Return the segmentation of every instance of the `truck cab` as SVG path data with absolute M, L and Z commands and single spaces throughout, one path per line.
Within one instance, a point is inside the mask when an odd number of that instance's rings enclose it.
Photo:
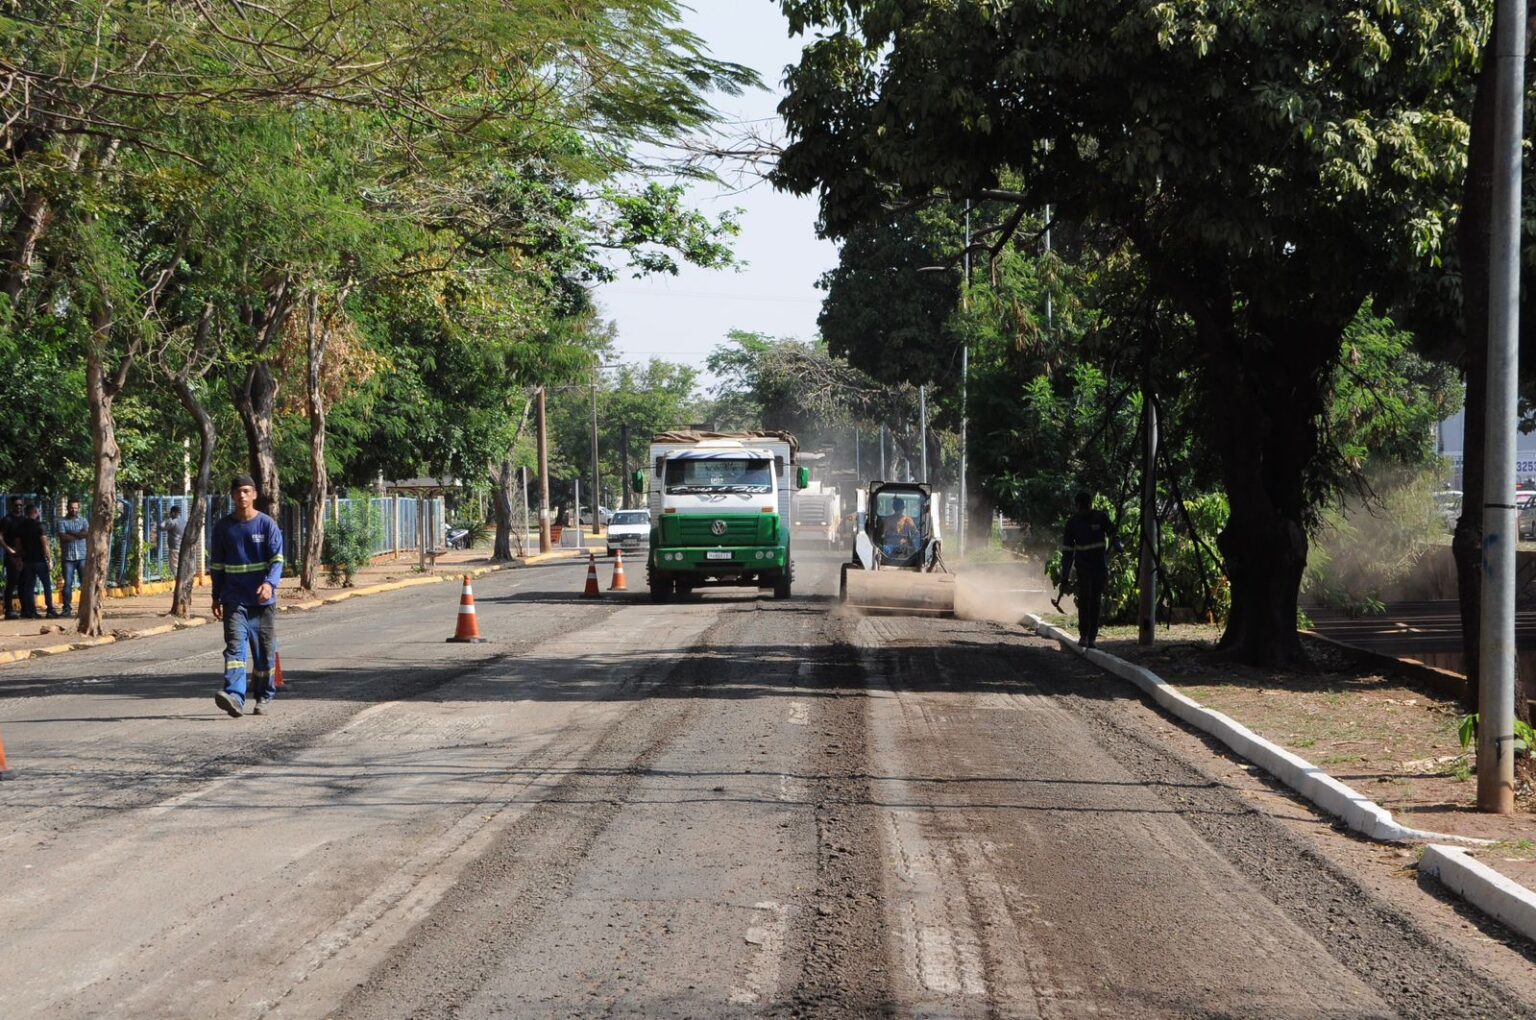
M 723 433 L 677 432 L 658 435 L 651 444 L 649 469 L 635 473 L 634 486 L 647 491 L 652 522 L 646 574 L 653 601 L 663 602 L 688 595 L 698 588 L 736 586 L 772 588 L 775 598 L 790 598 L 793 575 L 790 526 L 795 492 L 808 473 L 794 463 L 798 445 L 790 433 Z

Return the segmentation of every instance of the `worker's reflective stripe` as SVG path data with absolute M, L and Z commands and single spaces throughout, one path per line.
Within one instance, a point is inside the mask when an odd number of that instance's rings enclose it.
M 265 573 L 271 566 L 282 562 L 281 558 L 266 563 L 244 564 L 230 564 L 222 566 L 225 572 L 242 574 L 249 573 Z
M 1107 549 L 1109 545 L 1108 540 L 1102 542 L 1088 545 L 1068 546 L 1063 546 L 1063 551 L 1072 551 L 1076 552 L 1096 550 Z
M 225 568 L 225 564 L 221 563 L 211 563 L 207 565 L 210 572 L 219 571 L 223 571 Z
M 225 672 L 237 669 L 244 669 L 247 665 L 245 661 L 241 660 L 230 660 L 226 662 Z

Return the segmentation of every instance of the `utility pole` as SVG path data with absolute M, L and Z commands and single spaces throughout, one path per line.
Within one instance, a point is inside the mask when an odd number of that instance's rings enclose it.
M 630 436 L 628 424 L 621 424 L 620 428 L 621 488 L 621 497 L 620 508 L 629 509 L 630 497 L 632 487 L 630 479 L 629 458 Z
M 597 385 L 598 379 L 597 368 L 594 367 L 592 381 L 592 423 L 591 446 L 592 480 L 591 498 L 592 504 L 592 518 L 594 533 L 602 533 L 599 504 L 601 500 L 600 479 L 600 467 L 598 459 L 598 418 Z
M 853 429 L 855 460 L 855 488 L 862 488 L 863 484 L 862 470 L 860 454 L 860 430 L 856 424 Z
M 1491 217 L 1489 324 L 1487 370 L 1485 464 L 1482 520 L 1484 577 L 1480 597 L 1479 704 L 1477 771 L 1479 810 L 1509 815 L 1514 809 L 1514 761 L 1515 577 L 1518 518 L 1511 496 L 1515 464 L 1514 422 L 1518 413 L 1518 352 L 1523 78 L 1527 8 L 1525 0 L 1498 0 L 1496 7 L 1495 168 Z
M 928 424 L 926 402 L 926 385 L 920 385 L 919 390 L 920 416 L 920 429 L 922 481 L 926 484 L 930 481 L 928 459 Z
M 957 531 L 959 552 L 963 557 L 966 547 L 968 515 L 968 383 L 969 344 L 967 340 L 962 347 L 961 372 L 961 426 L 960 449 L 960 511 Z M 968 313 L 970 309 L 971 260 L 971 202 L 967 199 L 964 222 L 964 277 L 962 293 L 962 309 Z
M 538 470 L 540 478 L 539 519 L 539 548 L 541 553 L 549 553 L 552 548 L 550 520 L 549 471 L 546 402 L 546 387 L 540 386 L 537 391 L 536 415 Z
M 881 480 L 885 480 L 887 476 L 886 467 L 886 446 L 887 430 L 885 425 L 882 425 L 880 431 L 880 454 L 879 461 L 880 471 L 879 476 Z

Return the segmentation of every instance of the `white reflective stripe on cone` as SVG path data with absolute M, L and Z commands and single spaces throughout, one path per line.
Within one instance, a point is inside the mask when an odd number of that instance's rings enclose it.
M 474 605 L 461 605 L 459 608 L 459 615 L 476 615 Z

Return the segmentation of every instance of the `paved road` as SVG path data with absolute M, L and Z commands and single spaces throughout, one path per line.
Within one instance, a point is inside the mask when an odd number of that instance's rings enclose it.
M 1017 630 L 977 622 L 849 617 L 832 611 L 833 558 L 803 556 L 797 597 L 786 602 L 731 591 L 661 607 L 643 596 L 578 599 L 585 565 L 554 565 L 484 577 L 475 586 L 486 646 L 450 645 L 456 593 L 416 589 L 283 618 L 280 644 L 293 689 L 271 717 L 228 719 L 210 703 L 219 650 L 210 629 L 114 645 L 0 672 L 0 729 L 21 780 L 0 786 L 0 1017 L 229 1017 L 1519 1017 L 1536 997 L 1518 947 L 1491 970 L 1362 884 L 1210 771 L 1219 760 L 1114 684 Z

